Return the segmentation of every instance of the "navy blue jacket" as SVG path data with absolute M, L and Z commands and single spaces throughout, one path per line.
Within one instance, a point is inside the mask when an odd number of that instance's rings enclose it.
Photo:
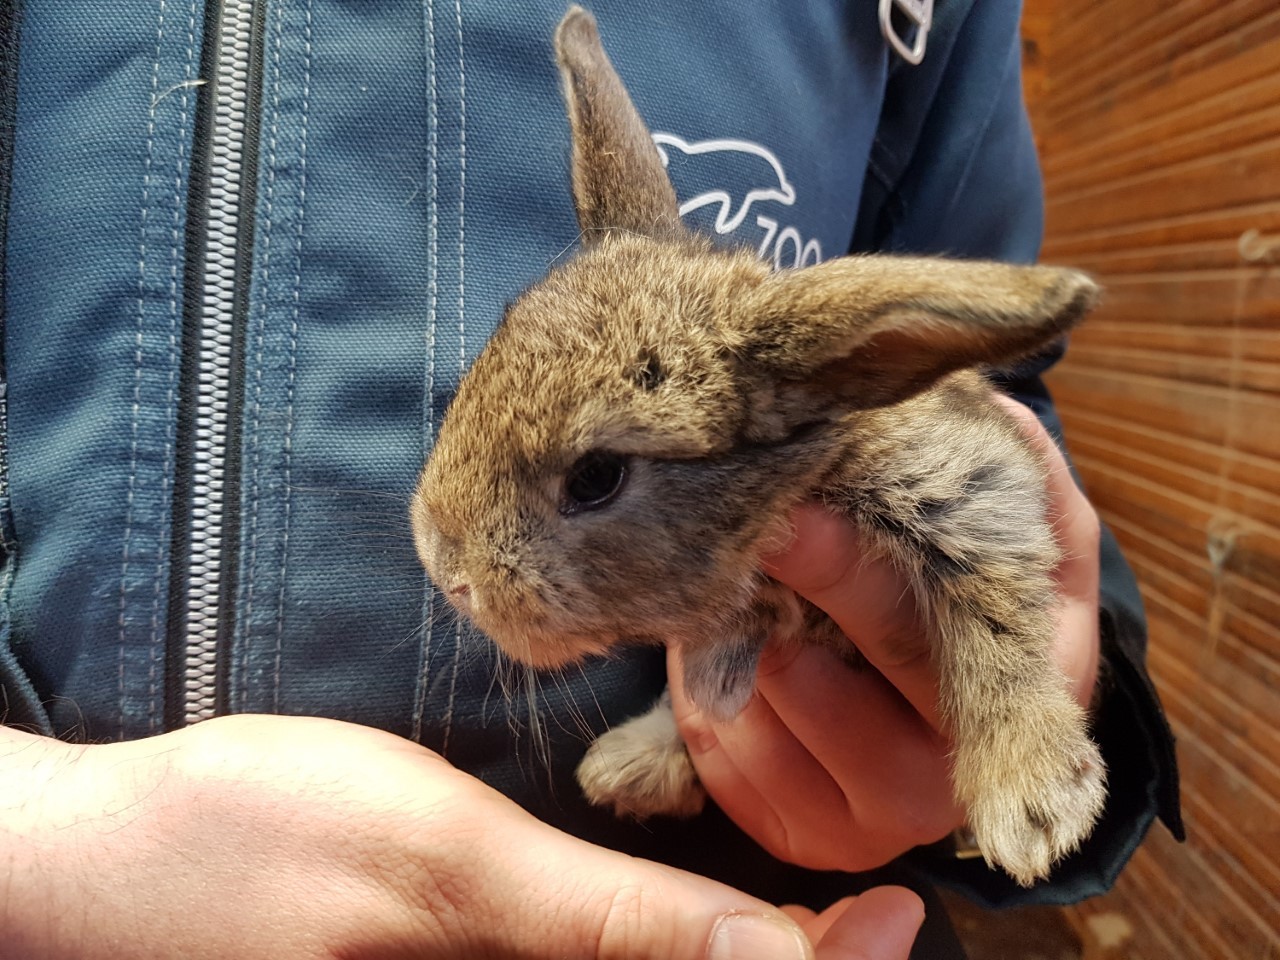
M 771 900 L 825 902 L 871 881 L 776 864 L 713 809 L 696 822 L 629 826 L 583 804 L 570 775 L 585 746 L 579 721 L 595 732 L 647 708 L 664 684 L 661 652 L 642 650 L 543 687 L 537 704 L 551 753 L 536 750 L 526 702 L 506 702 L 494 686 L 492 651 L 457 632 L 412 555 L 406 501 L 458 379 L 518 292 L 573 246 L 577 233 L 568 192 L 568 134 L 549 42 L 564 0 L 348 3 L 343 0 L 261 0 L 246 21 L 251 40 L 235 257 L 216 270 L 208 258 L 211 123 L 219 5 L 193 0 L 55 0 L 0 9 L 3 332 L 0 679 L 7 722 L 90 740 L 141 737 L 175 727 L 200 710 L 322 714 L 374 725 L 417 739 L 573 834 L 725 879 Z M 884 44 L 873 0 L 705 3 L 599 0 L 593 6 L 612 57 L 665 152 L 687 219 L 788 267 L 856 250 L 896 250 L 1033 261 L 1041 238 L 1040 180 L 1020 95 L 1016 0 L 938 0 L 923 64 L 909 67 Z M 923 849 L 875 878 L 951 881 L 990 903 L 1076 899 L 1106 889 L 1157 813 L 1179 831 L 1172 743 L 1143 665 L 1144 625 L 1133 579 L 1109 537 L 1103 555 L 1105 681 L 1097 725 L 1111 771 L 1112 802 L 1096 836 L 1044 886 L 1027 895 L 980 865 Z M 225 408 L 210 419 L 197 355 L 209 335 L 208 297 L 221 278 L 230 326 Z M 1008 386 L 1056 426 L 1039 374 L 1050 357 L 1011 376 Z M 212 519 L 192 476 L 207 450 L 221 451 L 220 499 Z M 203 663 L 187 647 L 201 595 L 211 651 Z

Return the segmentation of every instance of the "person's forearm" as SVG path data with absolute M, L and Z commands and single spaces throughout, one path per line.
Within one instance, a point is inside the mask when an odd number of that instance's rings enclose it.
M 77 885 L 73 863 L 68 862 L 67 851 L 76 851 L 75 861 L 92 862 L 93 846 L 78 837 L 85 825 L 63 815 L 57 796 L 79 794 L 86 786 L 77 783 L 77 762 L 85 748 L 7 727 L 0 727 L 0 852 L 0 940 L 12 956 L 33 957 L 72 956 L 63 934 L 73 937 L 78 914 L 68 908 L 67 888 Z

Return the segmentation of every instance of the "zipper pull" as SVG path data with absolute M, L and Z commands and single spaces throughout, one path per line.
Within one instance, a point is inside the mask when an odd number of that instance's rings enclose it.
M 933 0 L 879 0 L 879 20 L 882 34 L 891 47 L 908 63 L 914 65 L 920 64 L 924 58 L 928 32 L 932 22 Z M 909 21 L 909 26 L 914 25 L 914 36 L 910 45 L 894 25 L 893 16 L 895 8 Z

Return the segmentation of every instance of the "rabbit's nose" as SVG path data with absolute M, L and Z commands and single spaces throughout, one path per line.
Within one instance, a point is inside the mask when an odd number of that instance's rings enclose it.
M 463 612 L 467 614 L 471 614 L 471 588 L 469 584 L 465 583 L 459 583 L 450 587 L 447 591 L 448 596 L 451 602 Z

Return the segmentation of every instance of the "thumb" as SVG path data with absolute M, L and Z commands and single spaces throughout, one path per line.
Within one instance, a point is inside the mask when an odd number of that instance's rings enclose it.
M 916 936 L 924 921 L 924 906 L 918 895 L 902 887 L 879 887 L 847 900 L 818 918 L 806 928 L 817 942 L 819 960 L 908 960 Z M 826 926 L 819 936 L 815 926 L 819 924 Z M 827 914 L 835 915 L 828 923 L 822 924 Z
M 503 881 L 523 887 L 501 903 L 512 910 L 500 919 L 506 944 L 515 956 L 623 960 L 814 960 L 814 951 L 800 928 L 777 908 L 712 880 L 585 843 L 535 821 L 538 829 L 545 831 L 544 843 L 524 843 L 524 862 L 516 869 L 502 868 Z

